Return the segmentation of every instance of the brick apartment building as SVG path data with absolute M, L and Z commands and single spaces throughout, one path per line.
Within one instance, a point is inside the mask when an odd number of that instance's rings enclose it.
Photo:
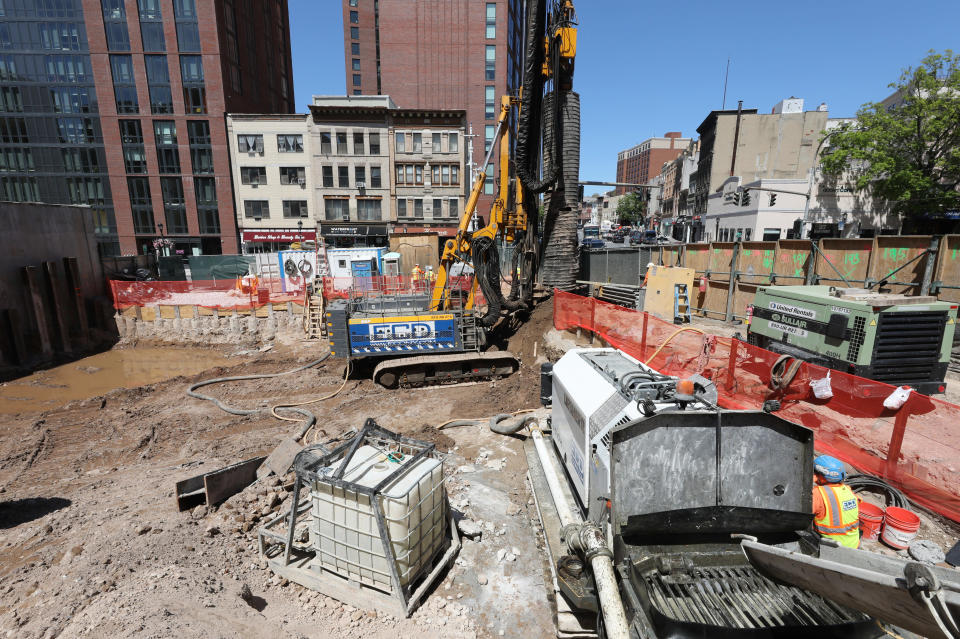
M 238 249 L 224 118 L 224 112 L 293 112 L 293 88 L 287 1 L 257 3 L 223 0 L 60 0 L 51 2 L 7 2 L 0 25 L 0 93 L 6 102 L 0 121 L 0 199 L 90 205 L 94 211 L 99 248 L 103 255 L 141 253 L 152 250 L 152 241 L 162 234 L 174 242 L 173 250 L 194 253 L 234 253 Z
M 458 220 L 465 203 L 464 111 L 458 110 L 399 109 L 388 96 L 349 96 L 314 96 L 309 114 L 263 115 L 227 115 L 227 126 L 231 147 L 238 223 L 245 253 L 286 249 L 293 240 L 314 240 L 319 233 L 329 247 L 388 246 L 388 234 L 433 232 L 441 241 L 456 234 Z
M 651 180 L 659 175 L 665 163 L 674 160 L 687 146 L 690 142 L 690 138 L 683 138 L 681 132 L 668 132 L 662 137 L 654 137 L 623 151 L 619 152 L 617 158 L 617 182 L 648 184 Z M 617 187 L 617 194 L 623 194 L 633 189 L 627 187 Z
M 478 168 L 493 137 L 501 95 L 519 93 L 522 65 L 524 0 L 491 0 L 484 2 L 470 0 L 342 0 L 347 94 L 353 95 L 389 95 L 400 109 L 426 109 L 465 110 L 467 123 L 477 137 L 467 141 L 472 145 L 472 162 Z M 496 154 L 486 169 L 488 178 L 477 210 L 482 214 L 488 212 L 493 201 Z

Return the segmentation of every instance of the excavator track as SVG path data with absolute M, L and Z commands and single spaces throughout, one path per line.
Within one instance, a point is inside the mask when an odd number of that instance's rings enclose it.
M 519 368 L 519 360 L 509 352 L 503 351 L 492 352 L 466 352 L 449 354 L 399 358 L 384 361 L 377 365 L 373 373 L 373 381 L 386 388 L 412 388 L 433 385 L 453 384 L 471 381 L 496 379 L 510 375 Z

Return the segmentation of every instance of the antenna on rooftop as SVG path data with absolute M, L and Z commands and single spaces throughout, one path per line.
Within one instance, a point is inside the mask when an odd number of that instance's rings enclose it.
M 725 105 L 727 90 L 727 86 L 729 74 L 730 62 L 730 57 L 728 56 L 726 68 L 725 79 L 724 84 L 723 97 L 721 110 L 725 110 Z

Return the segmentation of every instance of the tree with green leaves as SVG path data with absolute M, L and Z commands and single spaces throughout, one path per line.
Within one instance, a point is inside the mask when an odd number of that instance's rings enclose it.
M 918 67 L 904 69 L 898 82 L 889 85 L 896 91 L 894 100 L 888 100 L 889 106 L 883 103 L 867 103 L 860 108 L 855 122 L 846 124 L 830 133 L 828 150 L 821 159 L 824 173 L 834 178 L 848 175 L 856 191 L 865 191 L 877 198 L 888 201 L 908 229 L 916 229 L 926 217 L 941 217 L 945 212 L 960 209 L 960 57 L 948 49 L 942 54 L 931 51 Z
M 646 211 L 646 203 L 639 193 L 632 192 L 621 197 L 617 205 L 616 214 L 618 223 L 632 226 L 643 225 Z

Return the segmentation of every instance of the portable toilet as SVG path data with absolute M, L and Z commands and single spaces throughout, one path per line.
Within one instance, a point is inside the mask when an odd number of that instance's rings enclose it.
M 396 277 L 401 275 L 400 262 L 401 254 L 397 252 L 388 252 L 382 256 L 383 264 L 383 276 Z

